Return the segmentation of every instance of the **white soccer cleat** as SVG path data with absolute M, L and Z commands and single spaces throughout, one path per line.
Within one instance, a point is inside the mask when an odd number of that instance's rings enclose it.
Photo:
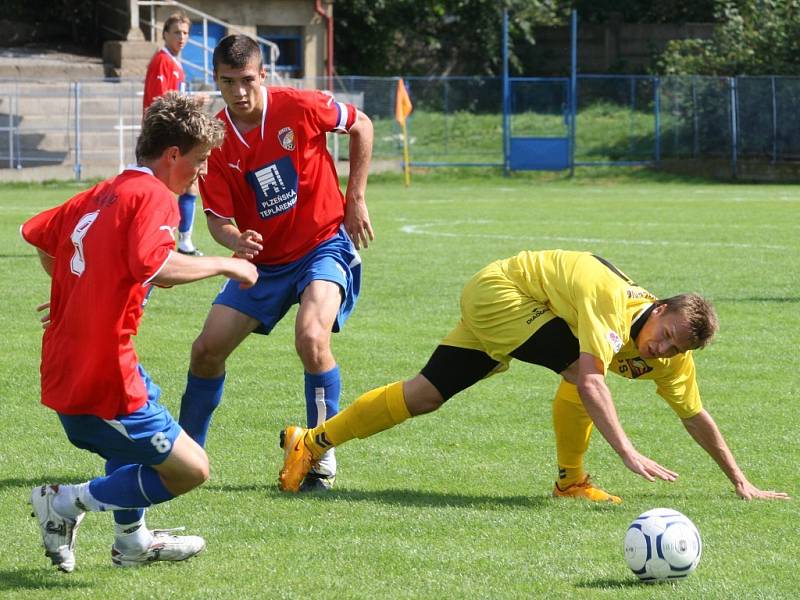
M 186 560 L 198 554 L 206 548 L 206 541 L 200 536 L 175 536 L 172 532 L 185 529 L 181 527 L 172 529 L 158 530 L 152 530 L 153 540 L 149 547 L 144 552 L 133 554 L 125 554 L 112 545 L 111 558 L 115 567 L 138 567 L 145 566 L 158 561 L 169 561 L 174 562 Z
M 330 491 L 335 483 L 337 468 L 337 462 L 335 454 L 335 448 L 330 448 L 316 461 L 313 464 L 310 471 L 306 475 L 300 487 L 300 492 L 321 491 Z
M 57 566 L 59 570 L 69 573 L 74 570 L 76 561 L 74 552 L 77 530 L 86 513 L 82 513 L 73 519 L 63 517 L 55 511 L 52 505 L 53 498 L 59 493 L 59 485 L 43 485 L 32 490 L 30 501 L 33 509 L 32 515 L 38 519 L 47 556 L 51 559 L 52 564 Z

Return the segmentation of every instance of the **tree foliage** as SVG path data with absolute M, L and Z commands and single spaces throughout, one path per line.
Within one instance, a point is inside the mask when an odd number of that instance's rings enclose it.
M 336 25 L 335 36 L 337 68 L 340 74 L 395 75 L 399 73 L 420 75 L 499 74 L 502 70 L 502 13 L 504 6 L 510 9 L 510 35 L 517 43 L 533 43 L 533 26 L 563 23 L 569 11 L 568 3 L 555 0 L 337 0 L 335 7 Z M 513 66 L 517 58 L 512 54 L 510 58 Z
M 800 0 L 716 0 L 715 18 L 719 23 L 711 40 L 678 40 L 670 42 L 659 61 L 659 71 L 666 74 L 731 75 L 800 75 Z

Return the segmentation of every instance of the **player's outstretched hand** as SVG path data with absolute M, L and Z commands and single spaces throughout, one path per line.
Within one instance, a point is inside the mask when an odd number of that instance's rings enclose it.
M 240 287 L 244 289 L 251 287 L 255 284 L 258 278 L 258 271 L 254 264 L 246 260 L 238 258 L 227 259 L 228 265 L 226 276 L 232 279 L 240 282 Z
M 234 249 L 234 255 L 239 258 L 251 260 L 264 248 L 261 243 L 263 240 L 261 234 L 252 230 L 246 230 L 241 233 Z
M 36 306 L 36 311 L 38 312 L 47 311 L 40 317 L 40 321 L 43 329 L 47 329 L 50 324 L 50 313 L 49 309 L 50 305 L 49 301 Z
M 623 457 L 624 464 L 632 471 L 652 482 L 657 478 L 666 481 L 675 481 L 678 476 L 676 472 L 669 470 L 645 456 L 633 450 L 629 455 Z
M 356 249 L 368 248 L 369 242 L 374 240 L 374 233 L 372 228 L 366 203 L 362 200 L 353 200 L 348 197 L 345 208 L 344 226 Z
M 779 499 L 780 500 L 790 500 L 791 498 L 787 493 L 768 490 L 762 490 L 752 485 L 749 481 L 745 480 L 734 487 L 738 496 L 745 500 L 752 500 L 756 499 L 769 500 Z

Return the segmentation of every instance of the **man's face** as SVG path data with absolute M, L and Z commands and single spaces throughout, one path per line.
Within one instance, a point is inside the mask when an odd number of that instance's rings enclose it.
M 197 145 L 185 154 L 181 154 L 177 147 L 171 148 L 169 157 L 172 164 L 172 168 L 169 188 L 176 193 L 181 193 L 192 183 L 197 179 L 198 174 L 205 173 L 207 169 L 207 160 L 210 154 L 210 149 L 202 145 Z
M 173 55 L 177 56 L 186 45 L 189 37 L 189 24 L 184 22 L 174 22 L 167 31 L 163 34 L 165 45 Z
M 235 68 L 223 63 L 218 65 L 215 75 L 217 85 L 228 108 L 234 118 L 249 121 L 253 121 L 260 118 L 263 107 L 263 101 L 261 93 L 261 87 L 266 77 L 266 69 L 261 65 L 259 57 L 254 57 L 242 68 Z
M 662 304 L 655 308 L 642 328 L 636 340 L 637 347 L 642 358 L 669 358 L 691 349 L 691 332 L 684 317 L 677 313 L 667 312 L 667 306 Z

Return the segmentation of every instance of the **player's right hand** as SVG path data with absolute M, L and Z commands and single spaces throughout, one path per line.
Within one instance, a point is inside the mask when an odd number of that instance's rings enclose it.
M 630 470 L 651 482 L 658 478 L 665 481 L 674 481 L 679 477 L 677 473 L 667 469 L 654 461 L 634 450 L 622 457 L 625 464 Z
M 252 230 L 244 230 L 239 236 L 234 249 L 234 256 L 238 258 L 243 258 L 251 261 L 263 248 L 261 243 L 263 239 L 260 233 Z

